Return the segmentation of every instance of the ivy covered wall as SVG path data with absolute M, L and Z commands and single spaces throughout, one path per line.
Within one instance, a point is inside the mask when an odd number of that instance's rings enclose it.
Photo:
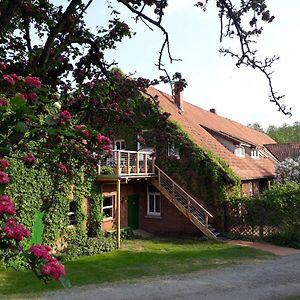
M 42 231 L 43 242 L 48 244 L 53 245 L 59 240 L 64 237 L 69 237 L 75 235 L 83 238 L 88 236 L 88 232 L 92 236 L 97 236 L 100 231 L 100 225 L 103 217 L 101 211 L 101 203 L 102 199 L 101 194 L 97 191 L 92 178 L 88 178 L 84 175 L 83 170 L 79 170 L 72 179 L 63 178 L 58 176 L 54 177 L 50 175 L 45 169 L 34 167 L 27 167 L 22 161 L 15 159 L 10 159 L 11 164 L 8 170 L 11 180 L 6 192 L 14 199 L 18 214 L 17 218 L 34 233 L 33 229 L 39 212 L 43 212 L 43 233 Z M 70 201 L 75 201 L 75 227 L 69 228 L 69 211 Z M 87 214 L 88 205 L 92 214 Z
M 223 216 L 222 202 L 228 199 L 228 195 L 231 195 L 240 190 L 240 179 L 235 175 L 226 162 L 209 151 L 202 148 L 192 141 L 184 130 L 177 124 L 169 120 L 169 114 L 160 110 L 159 106 L 149 100 L 141 98 L 139 102 L 134 103 L 133 110 L 137 110 L 141 113 L 130 120 L 120 121 L 116 124 L 111 125 L 107 134 L 114 139 L 125 139 L 126 143 L 126 149 L 131 150 L 137 150 L 137 135 L 141 136 L 145 147 L 154 147 L 156 151 L 156 163 L 174 180 L 209 209 L 221 219 Z M 173 156 L 168 156 L 168 144 L 173 143 L 179 150 L 180 160 Z

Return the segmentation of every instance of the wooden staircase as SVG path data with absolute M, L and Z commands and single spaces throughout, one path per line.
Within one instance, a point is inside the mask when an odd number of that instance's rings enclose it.
M 165 173 L 157 166 L 155 164 L 155 172 L 157 177 L 151 179 L 151 183 L 182 213 L 202 232 L 209 238 L 215 240 L 219 239 L 216 237 L 220 234 L 209 224 L 209 220 L 214 217 L 191 196 L 177 184 Z

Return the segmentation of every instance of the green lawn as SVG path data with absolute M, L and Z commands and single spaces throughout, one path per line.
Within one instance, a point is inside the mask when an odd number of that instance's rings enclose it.
M 168 275 L 193 272 L 205 269 L 227 266 L 244 262 L 255 261 L 267 259 L 274 257 L 270 254 L 254 249 L 223 243 L 214 243 L 207 241 L 158 239 L 152 240 L 145 240 L 138 239 L 123 242 L 122 249 L 90 257 L 84 257 L 65 264 L 67 276 L 73 286 L 117 281 L 138 279 L 150 276 Z M 54 289 L 61 288 L 60 282 L 55 282 L 45 285 L 31 274 L 31 272 L 19 272 L 0 269 L 0 295 L 36 293 Z

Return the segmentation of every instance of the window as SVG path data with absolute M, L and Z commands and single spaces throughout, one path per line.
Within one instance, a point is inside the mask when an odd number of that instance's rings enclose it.
M 119 140 L 115 140 L 114 143 L 114 150 L 125 150 L 126 144 L 125 145 L 125 140 L 121 139 Z
M 102 211 L 104 214 L 104 219 L 114 218 L 114 203 L 115 197 L 113 196 L 104 196 L 104 199 L 102 205 Z
M 236 156 L 241 157 L 245 157 L 245 148 L 241 146 L 239 146 L 235 149 L 234 153 Z
M 161 214 L 161 206 L 160 193 L 154 186 L 150 185 L 148 185 L 147 209 L 147 214 L 149 215 L 160 216 Z
M 69 225 L 71 226 L 76 225 L 76 221 L 75 214 L 76 206 L 75 201 L 70 201 L 69 204 L 69 210 L 68 214 L 69 220 Z
M 260 155 L 259 150 L 257 149 L 252 149 L 251 152 L 251 158 L 255 159 L 259 159 Z
M 174 142 L 172 142 L 168 144 L 168 156 L 174 156 L 175 158 L 180 159 L 179 149 L 178 145 L 177 147 Z

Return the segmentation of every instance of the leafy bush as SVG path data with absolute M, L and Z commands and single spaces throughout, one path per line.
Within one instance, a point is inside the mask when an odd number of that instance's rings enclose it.
M 300 233 L 299 231 L 297 232 L 291 232 L 281 233 L 275 234 L 265 238 L 266 241 L 280 246 L 296 248 L 296 249 L 300 249 Z
M 116 244 L 115 240 L 110 237 L 100 236 L 99 237 L 89 238 L 79 238 L 73 237 L 68 246 L 64 251 L 61 258 L 65 261 L 69 261 L 74 259 L 80 256 L 89 256 L 94 255 L 105 252 L 109 252 L 116 248 Z
M 120 234 L 121 241 L 122 240 L 129 240 L 134 239 L 135 236 L 132 229 L 129 227 L 125 227 L 127 228 L 122 228 Z M 117 232 L 114 230 L 115 231 L 111 231 L 107 232 L 107 236 L 112 237 L 110 238 L 116 239 Z
M 239 198 L 234 198 L 230 199 L 228 213 L 229 227 L 238 225 L 243 226 L 255 226 L 261 228 L 266 227 L 276 228 L 278 232 L 289 233 L 294 233 L 298 232 L 300 236 L 300 185 L 290 182 L 282 184 L 277 183 L 269 190 L 255 197 Z

